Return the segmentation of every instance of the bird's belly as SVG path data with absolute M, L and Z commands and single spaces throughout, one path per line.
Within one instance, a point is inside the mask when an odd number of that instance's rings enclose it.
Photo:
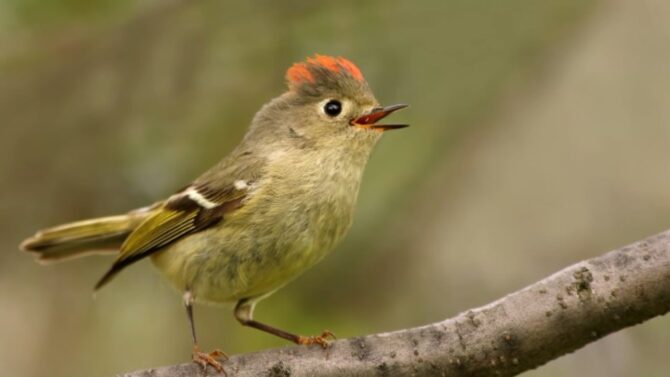
M 259 234 L 250 229 L 237 229 L 233 227 L 224 227 L 199 232 L 176 242 L 167 248 L 153 255 L 152 260 L 156 266 L 179 291 L 192 291 L 196 300 L 215 303 L 225 303 L 265 295 L 281 287 L 320 260 L 334 245 L 336 240 L 323 240 L 308 229 L 300 231 L 277 233 L 270 231 Z

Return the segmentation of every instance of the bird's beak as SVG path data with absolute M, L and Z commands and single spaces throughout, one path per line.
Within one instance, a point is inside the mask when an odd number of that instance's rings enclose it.
M 409 127 L 405 124 L 377 124 L 377 122 L 398 110 L 408 107 L 406 104 L 398 104 L 389 106 L 381 108 L 373 108 L 370 113 L 359 117 L 351 121 L 351 125 L 356 127 L 384 131 Z

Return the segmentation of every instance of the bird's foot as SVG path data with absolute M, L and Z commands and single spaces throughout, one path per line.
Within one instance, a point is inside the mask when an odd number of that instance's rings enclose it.
M 306 345 L 317 344 L 321 346 L 321 347 L 325 349 L 329 347 L 331 341 L 336 339 L 336 336 L 332 332 L 328 330 L 324 330 L 320 336 L 298 336 L 296 343 L 302 345 Z
M 208 365 L 212 366 L 215 369 L 219 372 L 227 375 L 221 363 L 218 359 L 224 359 L 224 361 L 228 359 L 228 356 L 224 352 L 217 349 L 211 352 L 207 353 L 200 350 L 199 346 L 195 345 L 193 351 L 192 357 L 194 362 L 198 364 L 206 371 Z

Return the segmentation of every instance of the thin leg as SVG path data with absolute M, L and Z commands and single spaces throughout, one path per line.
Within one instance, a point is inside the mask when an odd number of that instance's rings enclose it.
M 202 366 L 206 370 L 207 365 L 210 365 L 218 371 L 226 375 L 226 373 L 222 365 L 217 359 L 221 357 L 227 359 L 227 355 L 223 352 L 217 349 L 209 353 L 205 352 L 202 352 L 198 344 L 195 327 L 193 311 L 193 296 L 190 291 L 186 291 L 183 297 L 186 310 L 190 325 L 193 343 L 193 349 L 192 356 L 194 362 Z
M 193 344 L 197 346 L 197 339 L 193 313 L 193 298 L 191 292 L 187 291 L 184 295 L 184 304 L 186 309 L 189 322 L 190 326 Z
M 247 299 L 243 299 L 238 302 L 235 308 L 234 313 L 235 317 L 242 325 L 251 327 L 274 335 L 301 345 L 305 345 L 318 344 L 324 348 L 329 347 L 329 339 L 335 339 L 335 335 L 331 331 L 325 330 L 323 332 L 320 336 L 303 336 L 291 333 L 257 321 L 253 319 L 253 313 L 255 302 Z

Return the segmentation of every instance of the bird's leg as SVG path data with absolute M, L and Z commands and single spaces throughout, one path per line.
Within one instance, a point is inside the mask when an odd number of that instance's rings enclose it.
M 193 296 L 191 292 L 187 290 L 184 294 L 183 299 L 190 325 L 193 343 L 193 348 L 192 357 L 194 362 L 200 365 L 206 370 L 207 365 L 210 365 L 218 371 L 226 374 L 224 369 L 220 362 L 216 359 L 223 357 L 225 359 L 229 358 L 225 353 L 217 349 L 209 353 L 201 351 L 197 341 L 194 319 L 193 312 Z
M 290 341 L 300 345 L 306 345 L 317 344 L 324 348 L 329 347 L 329 341 L 336 338 L 334 334 L 328 330 L 324 330 L 320 336 L 303 336 L 291 333 L 268 325 L 257 321 L 253 319 L 253 313 L 255 302 L 251 301 L 247 299 L 243 299 L 238 302 L 235 308 L 234 313 L 235 317 L 242 325 L 252 327 Z

